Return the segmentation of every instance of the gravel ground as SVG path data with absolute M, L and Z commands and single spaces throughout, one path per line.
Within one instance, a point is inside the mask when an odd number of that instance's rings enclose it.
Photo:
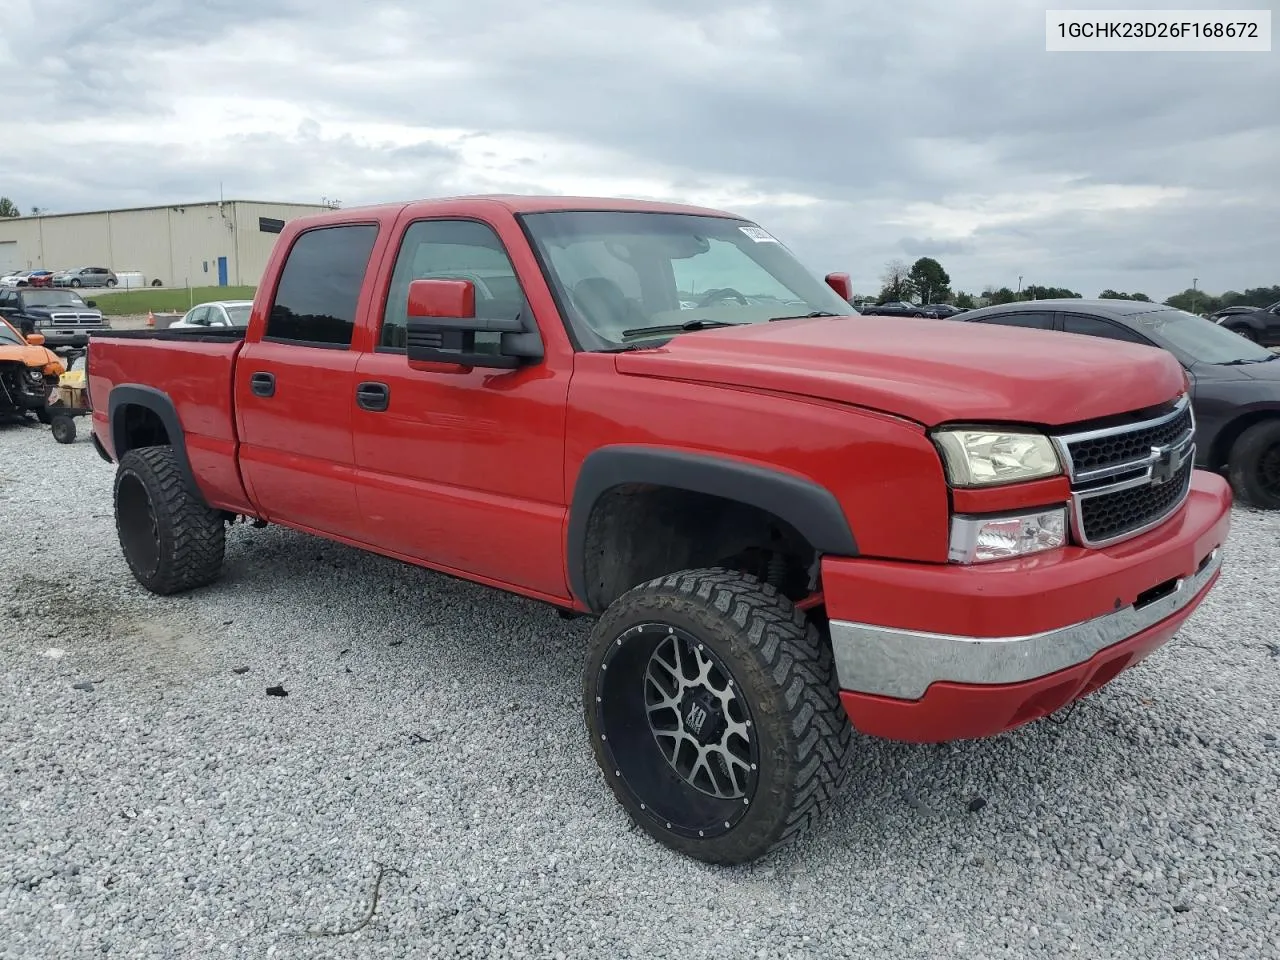
M 1280 517 L 1237 510 L 1223 581 L 1180 639 L 1081 705 L 1063 726 L 1045 722 L 993 741 L 923 748 L 863 740 L 853 783 L 824 830 L 782 854 L 742 869 L 714 869 L 668 853 L 630 825 L 599 777 L 582 732 L 577 686 L 587 627 L 534 604 L 275 528 L 233 528 L 224 582 L 183 599 L 147 596 L 128 575 L 115 542 L 110 495 L 112 469 L 94 454 L 81 420 L 81 440 L 60 447 L 43 427 L 0 427 L 0 944 L 0 957 L 614 957 L 1149 958 L 1280 956 L 1280 706 L 1280 653 L 1271 588 L 1280 569 Z M 381 872 L 377 913 L 357 932 L 332 936 L 365 920 Z

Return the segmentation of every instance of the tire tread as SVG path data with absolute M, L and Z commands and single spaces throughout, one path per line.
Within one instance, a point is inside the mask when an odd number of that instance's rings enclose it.
M 211 584 L 220 576 L 225 554 L 225 522 L 221 512 L 209 506 L 190 489 L 171 445 L 134 448 L 120 459 L 117 483 L 120 475 L 130 471 L 143 483 L 151 499 L 161 531 L 162 544 L 168 541 L 168 550 L 162 548 L 159 569 L 153 578 L 136 569 L 126 555 L 126 559 L 136 579 L 151 592 L 161 595 L 171 595 Z M 117 532 L 122 533 L 118 509 L 116 515 Z
M 604 619 L 620 615 L 639 602 L 651 607 L 655 600 L 666 604 L 687 601 L 725 618 L 737 628 L 736 635 L 777 687 L 785 712 L 772 720 L 792 744 L 792 770 L 786 793 L 790 804 L 773 835 L 760 848 L 736 855 L 710 855 L 703 858 L 713 862 L 734 863 L 762 855 L 789 844 L 817 823 L 844 787 L 848 777 L 855 733 L 841 704 L 832 652 L 802 611 L 774 587 L 746 573 L 715 567 L 668 574 L 634 587 L 617 600 Z

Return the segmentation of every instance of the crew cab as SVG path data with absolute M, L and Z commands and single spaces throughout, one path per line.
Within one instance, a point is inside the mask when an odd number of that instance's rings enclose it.
M 622 200 L 497 196 L 420 201 L 320 213 L 290 221 L 274 246 L 246 328 L 95 333 L 87 359 L 95 445 L 116 466 L 114 505 L 123 557 L 138 582 L 161 596 L 209 586 L 220 576 L 228 523 L 278 524 L 545 602 L 565 615 L 595 618 L 581 683 L 585 728 L 604 779 L 635 822 L 668 846 L 703 860 L 731 864 L 757 858 L 812 826 L 846 781 L 857 732 L 919 743 L 992 736 L 1055 712 L 1105 684 L 1171 639 L 1218 579 L 1233 501 L 1222 477 L 1193 469 L 1194 424 L 1183 370 L 1169 353 L 1068 335 L 853 313 L 847 273 L 816 279 L 768 230 L 737 215 L 697 207 Z

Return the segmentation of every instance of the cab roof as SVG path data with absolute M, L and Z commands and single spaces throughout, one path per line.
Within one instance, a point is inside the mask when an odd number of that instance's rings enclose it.
M 439 206 L 447 206 L 453 209 L 473 204 L 479 207 L 498 205 L 513 214 L 578 211 L 611 211 L 688 214 L 736 219 L 744 218 L 726 211 L 692 205 L 653 200 L 575 196 L 500 194 L 478 194 L 447 197 L 429 198 L 400 202 L 342 208 L 340 213 L 347 216 L 385 213 L 410 208 L 428 209 Z

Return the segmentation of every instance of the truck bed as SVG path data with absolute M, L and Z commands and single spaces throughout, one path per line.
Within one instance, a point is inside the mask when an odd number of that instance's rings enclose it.
M 203 493 L 212 505 L 238 512 L 253 510 L 242 484 L 236 458 L 238 439 L 233 402 L 233 380 L 236 358 L 243 344 L 244 331 L 233 328 L 208 330 L 162 330 L 116 331 L 92 335 L 87 355 L 86 372 L 95 432 L 107 455 L 115 460 L 116 436 L 126 422 L 136 424 L 139 419 L 158 418 L 168 435 L 181 430 L 187 459 Z M 130 417 L 111 420 L 111 409 L 130 404 Z

